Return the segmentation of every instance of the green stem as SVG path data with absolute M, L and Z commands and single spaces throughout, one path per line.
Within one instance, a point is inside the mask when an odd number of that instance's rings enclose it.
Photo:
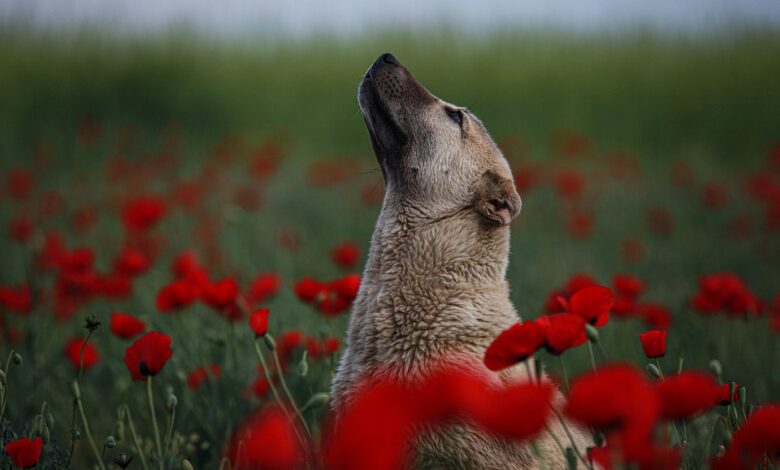
M 99 451 L 92 436 L 86 416 L 81 398 L 77 394 L 76 400 L 77 405 L 84 429 L 86 435 L 91 448 L 94 454 L 100 469 L 105 470 L 105 466 L 103 462 Z
M 560 364 L 566 392 L 568 393 L 569 391 L 569 383 L 567 371 L 561 355 L 559 355 L 558 358 Z
M 722 416 L 718 416 L 713 424 L 708 440 L 704 449 L 704 453 L 702 461 L 705 462 L 707 461 L 710 453 L 710 449 L 714 435 L 716 431 L 718 423 L 720 422 L 724 423 L 724 429 L 727 429 L 727 424 Z
M 8 378 L 10 365 L 12 360 L 12 356 L 16 352 L 12 349 L 9 354 L 3 371 L 6 375 L 6 379 L 5 386 L 3 390 L 2 401 L 2 407 L 0 410 L 0 420 L 1 422 L 6 409 L 7 401 L 7 392 L 9 383 Z
M 290 403 L 308 435 L 311 436 L 311 432 L 290 391 L 286 383 L 279 358 L 278 353 L 275 348 L 272 353 L 280 382 L 285 393 Z
M 660 362 L 658 358 L 656 358 L 655 361 L 660 375 L 660 379 L 663 381 L 665 380 L 662 369 L 661 368 Z
M 592 368 L 595 372 L 597 370 L 597 366 L 594 351 L 593 346 L 591 341 L 588 341 L 588 347 L 590 359 L 592 367 Z
M 128 422 L 137 452 L 141 461 L 142 466 L 144 470 L 148 470 L 148 466 L 145 454 L 142 449 L 139 439 L 137 435 L 132 417 L 129 406 L 125 404 L 120 408 L 124 409 L 127 415 Z
M 579 459 L 582 461 L 586 468 L 590 468 L 590 464 L 581 454 L 578 449 L 575 441 L 573 435 L 569 429 L 565 421 L 558 411 L 554 408 L 552 408 L 554 414 L 555 414 L 563 428 L 565 433 L 570 441 L 572 445 L 573 450 Z
M 176 414 L 175 408 L 173 408 L 169 419 L 169 423 L 166 435 L 163 460 L 165 461 L 167 459 L 169 448 L 172 438 Z
M 163 455 L 161 442 L 159 428 L 157 422 L 152 390 L 152 377 L 147 375 L 147 394 L 150 410 L 151 418 L 153 426 L 155 438 L 155 442 L 157 450 L 158 456 L 162 466 L 162 459 Z
M 256 339 L 254 342 L 256 352 L 264 372 L 265 377 L 273 394 L 275 399 L 281 408 L 286 412 L 288 411 L 273 383 L 269 368 L 264 356 L 262 353 L 259 343 L 259 339 Z

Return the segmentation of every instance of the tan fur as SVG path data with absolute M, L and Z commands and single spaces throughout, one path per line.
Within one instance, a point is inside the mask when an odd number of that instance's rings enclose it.
M 360 290 L 353 307 L 345 347 L 332 388 L 334 411 L 347 407 L 359 383 L 373 376 L 383 375 L 411 381 L 455 356 L 461 365 L 498 381 L 516 380 L 524 376 L 525 368 L 515 367 L 498 375 L 487 370 L 481 362 L 488 345 L 501 331 L 520 319 L 509 298 L 509 287 L 505 278 L 510 248 L 509 221 L 520 211 L 520 199 L 515 190 L 507 162 L 479 120 L 465 109 L 461 127 L 445 111 L 457 108 L 429 94 L 403 67 L 382 55 L 368 72 L 361 87 L 360 102 L 387 183 L 384 202 L 375 228 Z M 528 448 L 493 438 L 464 423 L 439 432 L 428 432 L 419 437 L 415 462 L 417 468 L 508 469 L 538 468 L 540 464 Z M 566 462 L 547 433 L 537 441 L 548 468 L 564 468 Z M 559 425 L 550 425 L 562 443 L 568 442 Z M 582 451 L 587 440 L 584 434 L 575 430 Z

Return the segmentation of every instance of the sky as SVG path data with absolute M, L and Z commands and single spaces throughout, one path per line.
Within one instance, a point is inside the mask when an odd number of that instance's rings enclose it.
M 346 35 L 400 27 L 415 29 L 423 29 L 432 25 L 445 25 L 474 32 L 489 31 L 499 28 L 552 28 L 572 30 L 621 30 L 648 27 L 656 29 L 688 32 L 725 30 L 734 25 L 780 26 L 780 0 L 448 0 L 392 0 L 380 2 L 368 0 L 122 0 L 1 0 L 0 5 L 0 24 L 16 23 L 42 29 L 66 30 L 89 26 L 127 34 L 143 34 L 184 27 L 208 34 L 232 37 L 266 35 L 287 35 L 298 36 L 326 32 Z

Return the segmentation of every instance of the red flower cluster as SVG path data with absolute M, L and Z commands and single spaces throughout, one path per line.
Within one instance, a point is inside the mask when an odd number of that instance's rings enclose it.
M 149 197 L 138 197 L 127 202 L 122 209 L 122 218 L 125 228 L 133 232 L 142 232 L 148 230 L 158 223 L 163 218 L 166 213 L 167 209 L 166 205 L 161 198 L 148 196 Z
M 635 276 L 627 274 L 616 274 L 613 278 L 613 286 L 618 294 L 612 311 L 617 318 L 627 318 L 636 317 L 641 318 L 651 327 L 656 329 L 665 330 L 671 326 L 671 314 L 666 306 L 653 302 L 641 301 L 639 298 L 644 291 L 645 285 L 643 280 Z
M 356 298 L 360 285 L 360 277 L 356 274 L 350 274 L 341 278 L 328 282 L 322 282 L 309 277 L 301 279 L 294 286 L 295 293 L 300 300 L 314 306 L 324 315 L 330 317 L 335 316 L 347 310 L 351 305 L 352 301 Z
M 0 286 L 0 307 L 8 311 L 27 316 L 32 309 L 32 293 L 30 288 L 26 283 L 16 286 Z
M 187 374 L 187 385 L 192 390 L 198 390 L 210 377 L 214 380 L 218 380 L 222 375 L 222 370 L 218 364 L 213 364 L 206 366 L 201 366 L 193 370 Z
M 759 408 L 748 416 L 747 420 L 734 434 L 725 455 L 714 461 L 713 466 L 716 470 L 754 469 L 762 456 L 768 454 L 775 464 L 779 461 L 780 449 L 780 404 L 771 404 Z
M 714 314 L 720 312 L 725 312 L 732 316 L 753 315 L 760 314 L 763 309 L 763 303 L 746 285 L 736 274 L 728 273 L 717 273 L 704 276 L 699 280 L 699 290 L 690 302 L 691 308 L 696 311 L 703 314 Z

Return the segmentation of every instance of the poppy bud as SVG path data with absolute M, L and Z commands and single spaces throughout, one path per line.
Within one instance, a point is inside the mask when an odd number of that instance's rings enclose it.
M 330 400 L 330 396 L 326 393 L 319 392 L 311 396 L 311 397 L 306 403 L 301 410 L 307 410 L 311 408 L 317 408 L 326 404 Z
M 309 369 L 307 358 L 308 356 L 308 351 L 304 350 L 300 361 L 298 365 L 298 372 L 301 377 L 306 377 L 308 373 Z
M 599 344 L 599 333 L 596 327 L 588 323 L 588 324 L 585 325 L 585 331 L 586 335 L 591 342 L 595 344 Z
M 110 435 L 108 436 L 107 436 L 104 442 L 104 446 L 109 449 L 111 449 L 115 447 L 117 442 L 114 436 Z
M 740 403 L 740 404 L 744 406 L 746 402 L 746 389 L 743 385 L 737 389 L 738 398 Z
M 262 338 L 267 348 L 271 351 L 275 351 L 276 349 L 276 343 L 272 336 L 270 335 L 264 335 Z
M 42 433 L 43 441 L 46 443 L 50 442 L 51 438 L 50 433 L 48 426 L 44 426 Z
M 649 374 L 656 378 L 661 378 L 662 376 L 660 369 L 654 364 L 650 363 L 648 364 L 647 364 L 646 368 Z
M 182 462 L 182 466 L 183 470 L 194 470 L 194 468 L 190 462 L 186 459 L 185 458 Z
M 55 424 L 55 419 L 51 412 L 47 412 L 44 417 L 45 417 L 46 423 L 49 428 L 54 428 Z
M 77 400 L 81 398 L 80 391 L 80 389 L 77 381 L 73 381 L 71 384 L 71 391 L 73 395 Z
M 177 405 L 177 397 L 173 394 L 171 393 L 168 397 L 167 406 L 170 413 L 174 412 Z
M 714 359 L 709 362 L 709 367 L 710 369 L 717 378 L 720 379 L 722 374 L 722 368 L 721 363 L 716 359 Z
M 12 354 L 12 360 L 14 364 L 18 366 L 22 364 L 23 360 L 21 355 L 18 353 L 14 351 Z

